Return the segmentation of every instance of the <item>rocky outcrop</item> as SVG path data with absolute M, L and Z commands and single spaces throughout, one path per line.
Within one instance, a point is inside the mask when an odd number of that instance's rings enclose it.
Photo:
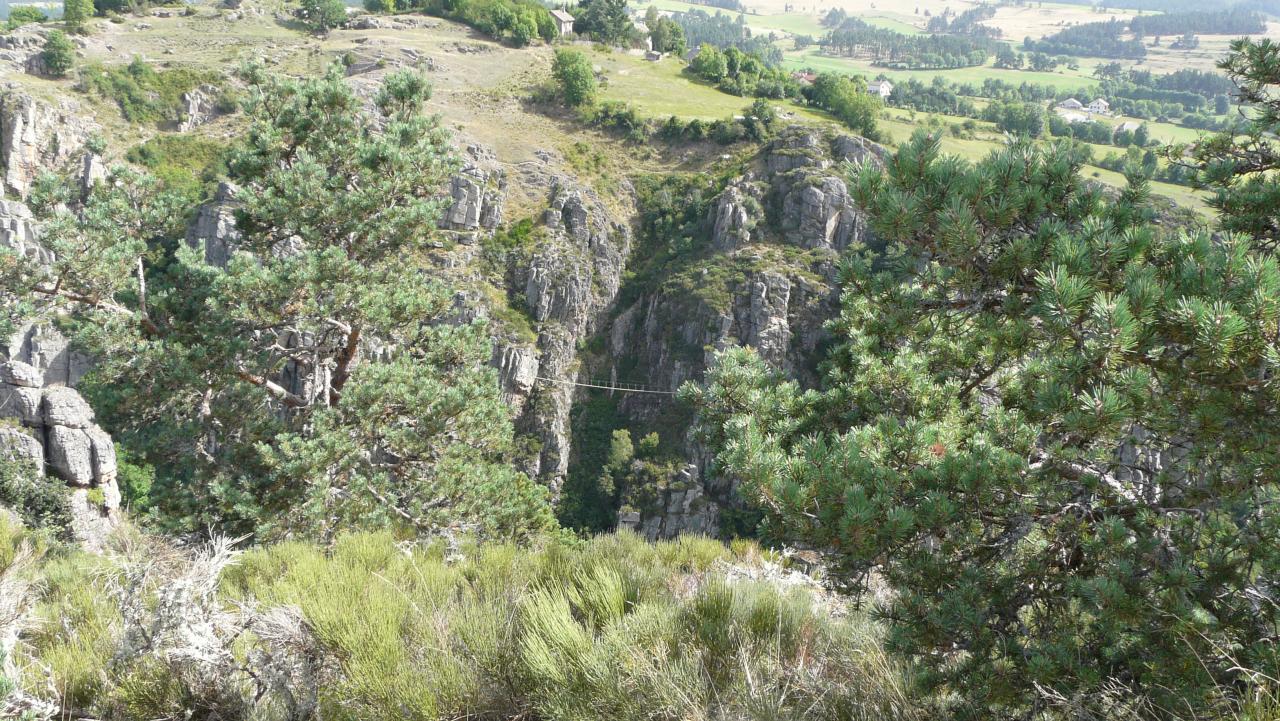
M 851 201 L 844 179 L 849 166 L 878 161 L 882 150 L 862 139 L 843 136 L 829 137 L 810 129 L 794 128 L 784 132 L 763 151 L 752 171 L 730 182 L 712 204 L 706 222 L 709 245 L 716 253 L 688 283 L 700 288 L 697 294 L 653 290 L 616 314 L 606 331 L 608 374 L 653 389 L 675 392 L 684 381 L 700 379 L 716 352 L 732 345 L 749 346 L 778 370 L 808 386 L 817 383 L 816 366 L 826 334 L 823 323 L 837 311 L 835 267 L 839 252 L 853 243 L 871 241 L 864 217 Z M 618 523 L 651 538 L 666 538 L 686 532 L 715 533 L 722 508 L 734 504 L 733 480 L 709 474 L 709 459 L 691 436 L 667 432 L 663 441 L 679 446 L 687 462 L 652 488 L 626 490 Z M 663 420 L 676 409 L 670 395 L 617 393 L 617 411 L 636 427 L 662 431 Z M 710 272 L 715 268 L 732 268 L 734 272 Z
M 193 220 L 187 229 L 186 242 L 190 247 L 202 251 L 206 263 L 221 268 L 225 268 L 240 241 L 240 233 L 236 227 L 235 216 L 237 186 L 223 181 L 218 187 L 213 198 L 199 207 Z
M 0 462 L 23 463 L 32 473 L 57 477 L 71 486 L 72 530 L 77 539 L 90 548 L 99 548 L 109 532 L 119 521 L 120 495 L 116 481 L 117 471 L 115 448 L 110 436 L 95 423 L 93 410 L 76 391 L 68 387 L 45 385 L 38 369 L 20 361 L 10 360 L 0 365 L 0 417 L 7 425 L 0 425 Z
M 450 204 L 439 222 L 439 227 L 452 233 L 454 239 L 467 244 L 474 243 L 480 233 L 491 232 L 501 224 L 503 217 L 503 202 L 506 186 L 505 174 L 495 161 L 491 152 L 477 145 L 471 145 L 466 148 L 464 167 L 452 178 L 449 189 Z
M 758 185 L 750 182 L 748 177 L 726 188 L 717 199 L 711 211 L 712 245 L 719 250 L 730 250 L 747 245 L 751 240 L 751 232 L 763 218 L 763 211 L 760 204 L 760 189 Z
M 218 113 L 217 105 L 218 87 L 211 85 L 202 85 L 182 95 L 182 113 L 178 128 L 179 132 L 188 132 L 212 120 Z
M 524 267 L 517 268 L 513 274 L 515 287 L 522 288 L 529 312 L 539 328 L 536 375 L 553 380 L 536 387 L 518 425 L 525 432 L 536 436 L 542 445 L 533 472 L 557 495 L 568 471 L 571 449 L 570 418 L 580 366 L 578 346 L 600 327 L 619 290 L 631 243 L 631 227 L 616 220 L 597 193 L 562 176 L 552 180 L 547 208 L 541 220 L 546 234 Z
M 23 199 L 40 171 L 60 167 L 78 155 L 86 140 L 97 128 L 96 124 L 86 120 L 78 105 L 65 97 L 57 107 L 22 92 L 9 91 L 0 96 L 0 192 Z
M 0 200 L 0 246 L 41 263 L 50 263 L 53 259 L 52 255 L 38 243 L 36 226 L 32 213 L 26 205 L 20 202 Z
M 69 339 L 48 320 L 23 323 L 7 338 L 0 339 L 0 360 L 15 360 L 33 367 L 40 375 L 43 384 L 50 385 L 56 384 L 74 386 L 90 367 L 89 358 L 71 348 Z M 19 201 L 0 201 L 0 246 L 41 263 L 51 263 L 54 259 L 53 254 L 39 243 L 37 225 L 26 205 Z

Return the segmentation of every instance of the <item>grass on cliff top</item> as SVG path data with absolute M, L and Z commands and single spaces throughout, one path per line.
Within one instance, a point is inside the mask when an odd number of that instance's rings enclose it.
M 16 659 L 27 692 L 106 721 L 143 718 L 181 718 L 195 708 L 221 718 L 282 719 L 277 691 L 255 698 L 253 679 L 274 668 L 269 659 L 300 652 L 325 672 L 285 678 L 299 699 L 314 689 L 322 718 L 356 721 L 476 717 L 638 721 L 656 718 L 926 718 L 907 691 L 907 673 L 883 651 L 878 625 L 810 584 L 785 586 L 771 580 L 783 572 L 756 544 L 689 537 L 653 544 L 628 533 L 601 535 L 587 541 L 546 541 L 532 548 L 463 542 L 452 554 L 441 543 L 409 546 L 386 534 L 352 532 L 323 547 L 299 541 L 251 549 L 212 582 L 217 593 L 212 606 L 230 613 L 266 614 L 295 608 L 304 623 L 289 634 L 298 646 L 274 645 L 252 633 L 222 642 L 243 670 L 209 676 L 207 644 L 196 657 L 177 652 L 186 642 L 180 633 L 154 639 L 158 650 L 121 653 L 128 624 L 115 599 L 127 595 L 144 625 L 175 612 L 155 604 L 156 589 L 188 587 L 201 561 L 158 540 L 132 539 L 102 557 L 71 551 L 48 555 L 28 570 L 36 583 L 36 623 Z M 0 521 L 0 576 L 21 539 Z M 149 583 L 134 586 L 120 578 L 124 568 L 149 568 Z

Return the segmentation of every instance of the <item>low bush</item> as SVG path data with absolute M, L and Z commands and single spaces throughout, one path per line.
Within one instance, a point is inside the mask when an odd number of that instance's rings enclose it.
M 29 692 L 58 695 L 50 700 L 102 719 L 165 718 L 197 712 L 206 718 L 293 719 L 306 712 L 325 719 L 537 718 L 623 721 L 660 718 L 920 718 L 921 710 L 904 695 L 905 677 L 881 652 L 876 626 L 856 612 L 836 619 L 825 605 L 830 598 L 814 587 L 752 579 L 783 571 L 764 565 L 757 547 L 739 545 L 740 556 L 713 540 L 694 538 L 652 544 L 625 532 L 584 541 L 548 541 L 538 548 L 464 542 L 403 547 L 389 534 L 361 533 L 339 536 L 328 549 L 293 541 L 259 548 L 235 557 L 224 543 L 182 554 L 153 549 L 127 560 L 69 555 L 41 569 L 47 583 L 38 613 L 50 621 L 29 637 L 26 666 L 50 668 L 55 683 L 28 683 Z
M 138 57 L 127 65 L 105 66 L 101 64 L 90 64 L 81 69 L 78 90 L 116 101 L 124 118 L 133 123 L 150 123 L 157 124 L 177 121 L 182 108 L 182 96 L 202 84 L 216 83 L 221 79 L 217 73 L 181 68 L 158 70 Z
M 226 174 L 227 146 L 212 139 L 188 134 L 163 134 L 155 137 L 130 149 L 125 156 L 129 161 L 145 167 L 168 189 L 180 193 L 194 201 L 202 199 L 207 193 L 211 185 Z

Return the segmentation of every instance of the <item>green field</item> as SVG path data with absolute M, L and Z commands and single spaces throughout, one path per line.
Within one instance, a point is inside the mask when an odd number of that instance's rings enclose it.
M 1052 86 L 1056 88 L 1071 90 L 1082 89 L 1093 85 L 1095 81 L 1078 73 L 1052 73 L 998 69 L 989 65 L 943 70 L 888 70 L 858 59 L 821 55 L 817 49 L 812 48 L 802 51 L 787 52 L 784 57 L 783 67 L 797 70 L 807 68 L 816 70 L 858 74 L 873 77 L 883 74 L 895 81 L 912 77 L 923 82 L 931 82 L 934 77 L 942 77 L 956 83 L 969 83 L 980 85 L 987 78 L 993 78 L 1014 84 L 1026 82 Z
M 602 92 L 603 99 L 632 103 L 645 116 L 662 119 L 673 115 L 686 119 L 717 120 L 739 115 L 752 103 L 754 99 L 735 96 L 721 91 L 709 84 L 691 78 L 682 72 L 685 63 L 676 58 L 666 58 L 657 62 L 649 62 L 635 56 L 619 53 L 594 52 L 590 56 L 592 63 L 600 67 L 608 80 Z M 795 120 L 810 122 L 831 122 L 824 114 L 784 101 L 775 103 L 779 108 L 795 114 Z

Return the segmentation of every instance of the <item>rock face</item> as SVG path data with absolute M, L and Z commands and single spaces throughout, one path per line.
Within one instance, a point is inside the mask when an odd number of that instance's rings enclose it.
M 178 128 L 179 132 L 189 132 L 195 128 L 208 122 L 217 115 L 217 96 L 218 90 L 215 86 L 203 85 L 183 94 L 181 99 L 183 106 L 182 115 Z
M 0 364 L 0 419 L 6 419 L 9 425 L 0 426 L 0 462 L 21 462 L 29 464 L 31 472 L 41 475 L 48 473 L 67 482 L 71 489 L 73 533 L 87 547 L 100 548 L 108 532 L 118 523 L 120 500 L 115 449 L 111 437 L 95 423 L 93 411 L 76 391 L 68 387 L 44 385 L 42 375 L 38 369 L 20 361 L 10 360 Z
M 22 256 L 44 263 L 50 263 L 53 259 L 52 255 L 37 242 L 37 234 L 35 222 L 29 208 L 21 202 L 0 200 L 0 246 L 13 251 Z
M 539 328 L 536 367 L 527 359 L 521 371 L 553 380 L 536 386 L 517 426 L 537 437 L 542 449 L 532 471 L 557 495 L 568 471 L 571 447 L 570 419 L 579 371 L 578 346 L 600 327 L 619 290 L 631 243 L 631 228 L 617 221 L 597 193 L 562 176 L 552 179 L 548 206 L 541 219 L 546 237 L 533 252 L 526 266 L 514 270 L 514 286 L 523 290 L 529 312 Z
M 35 178 L 41 170 L 60 167 L 78 155 L 85 141 L 97 126 L 84 118 L 75 102 L 66 99 L 58 108 L 22 92 L 10 91 L 0 97 L 0 190 L 6 195 L 24 198 Z
M 58 329 L 48 322 L 34 322 L 20 325 L 9 338 L 0 339 L 0 359 L 16 360 L 33 367 L 40 375 L 44 384 L 57 384 L 74 386 L 90 367 L 89 359 L 71 348 L 69 340 Z M 42 263 L 53 262 L 52 254 L 38 242 L 38 228 L 29 209 L 21 201 L 0 201 L 0 246 Z
M 870 242 L 864 218 L 851 201 L 844 180 L 847 164 L 878 162 L 880 148 L 860 139 L 842 136 L 828 137 L 806 129 L 789 129 L 764 150 L 753 171 L 731 181 L 711 206 L 706 222 L 709 246 L 717 253 L 693 284 L 725 284 L 697 297 L 660 290 L 647 293 L 616 314 L 606 331 L 608 368 L 603 373 L 655 389 L 674 391 L 685 381 L 700 378 L 716 352 L 734 344 L 752 347 L 766 362 L 806 385 L 817 383 L 816 366 L 826 334 L 822 323 L 836 311 L 835 265 L 840 251 L 857 241 Z M 691 436 L 663 437 L 683 449 L 687 462 L 655 489 L 625 491 L 618 523 L 651 538 L 665 538 L 687 532 L 716 533 L 722 509 L 734 504 L 733 480 L 709 473 L 710 459 Z M 667 418 L 679 408 L 669 395 L 616 393 L 617 412 L 637 427 L 662 430 Z M 712 265 L 736 270 L 726 274 L 710 274 Z
M 206 262 L 216 267 L 222 268 L 226 266 L 239 243 L 240 235 L 235 223 L 235 196 L 238 191 L 237 187 L 230 183 L 224 182 L 219 184 L 213 199 L 201 205 L 187 230 L 186 243 L 191 247 L 202 251 Z
M 474 244 L 481 233 L 490 232 L 497 228 L 503 220 L 503 203 L 506 187 L 505 173 L 497 164 L 491 152 L 481 146 L 471 145 L 465 149 L 465 163 L 460 172 L 452 178 L 448 192 L 451 202 L 439 222 L 439 227 L 450 232 L 454 239 L 465 244 Z

